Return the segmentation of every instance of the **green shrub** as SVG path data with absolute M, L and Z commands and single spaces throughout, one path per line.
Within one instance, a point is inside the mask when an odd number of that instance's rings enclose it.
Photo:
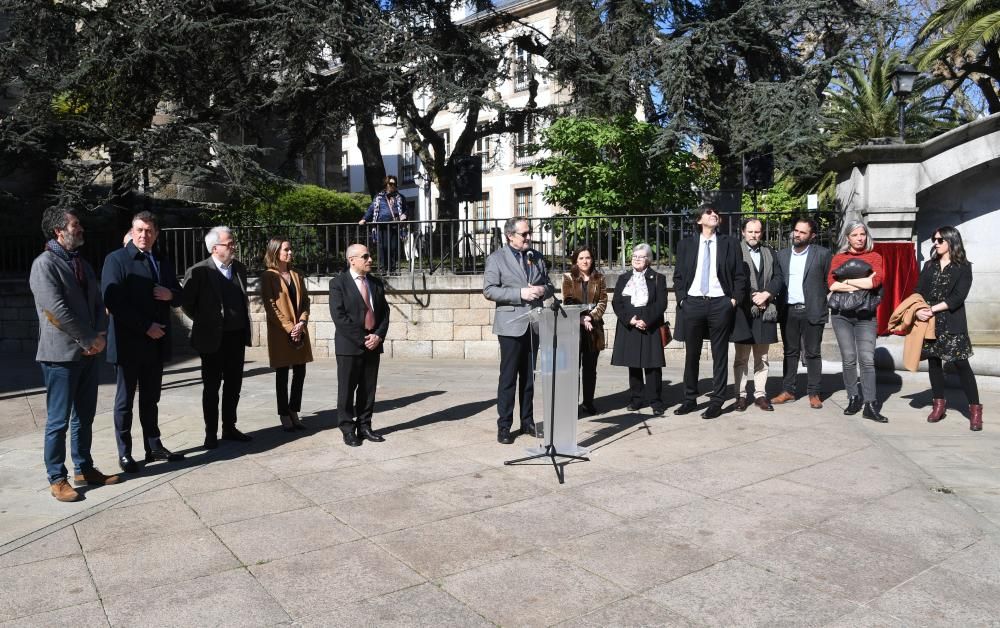
M 329 223 L 354 223 L 361 219 L 370 202 L 368 195 L 360 193 L 344 193 L 326 189 L 313 185 L 295 185 L 263 195 L 266 199 L 248 199 L 236 205 L 227 208 L 220 212 L 220 217 L 234 224 L 279 225 Z

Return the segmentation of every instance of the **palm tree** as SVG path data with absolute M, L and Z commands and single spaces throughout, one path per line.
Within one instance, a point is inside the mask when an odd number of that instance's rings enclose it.
M 919 50 L 918 66 L 922 69 L 931 70 L 949 84 L 949 93 L 956 91 L 965 81 L 971 81 L 979 88 L 991 114 L 1000 112 L 1000 32 L 1000 0 L 947 0 L 928 19 L 921 29 L 912 49 Z
M 833 80 L 827 93 L 826 112 L 829 122 L 829 147 L 836 151 L 871 142 L 875 138 L 896 137 L 898 130 L 898 102 L 891 89 L 891 73 L 900 60 L 899 52 L 886 55 L 883 51 L 876 51 L 866 65 L 862 60 L 843 69 L 841 76 Z M 915 83 L 913 92 L 906 102 L 905 122 L 908 140 L 917 142 L 925 140 L 957 125 L 960 117 L 953 108 L 949 107 L 944 96 L 927 93 L 939 83 L 938 79 L 919 78 Z

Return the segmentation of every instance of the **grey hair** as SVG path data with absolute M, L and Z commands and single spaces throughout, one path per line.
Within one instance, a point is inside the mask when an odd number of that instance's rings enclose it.
M 507 220 L 504 225 L 504 233 L 506 238 L 509 238 L 516 233 L 516 224 L 520 222 L 528 222 L 528 218 L 524 216 L 513 216 Z
M 356 256 L 357 252 L 362 248 L 367 248 L 364 244 L 359 243 L 355 243 L 348 246 L 345 254 L 345 258 L 349 263 L 350 258 Z
M 215 226 L 206 235 L 204 239 L 208 252 L 211 253 L 214 246 L 218 244 L 221 235 L 224 233 L 229 234 L 232 238 L 232 232 L 230 228 L 226 226 Z
M 633 255 L 637 252 L 641 251 L 645 253 L 647 261 L 651 264 L 653 257 L 653 251 L 649 244 L 645 243 L 641 243 L 633 246 Z
M 848 237 L 854 230 L 860 227 L 863 228 L 867 237 L 864 252 L 871 252 L 874 247 L 873 239 L 869 228 L 866 223 L 859 219 L 846 222 L 839 239 L 837 252 L 842 253 L 850 250 L 850 245 Z

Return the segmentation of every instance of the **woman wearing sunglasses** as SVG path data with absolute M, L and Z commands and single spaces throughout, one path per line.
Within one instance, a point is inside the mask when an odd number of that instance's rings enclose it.
M 936 230 L 932 239 L 931 257 L 921 272 L 916 290 L 930 306 L 916 311 L 917 318 L 924 322 L 934 316 L 935 340 L 925 340 L 920 357 L 928 359 L 928 370 L 933 396 L 931 413 L 927 417 L 928 422 L 935 423 L 946 417 L 946 406 L 943 361 L 951 362 L 957 371 L 969 404 L 970 431 L 982 430 L 982 411 L 975 376 L 968 360 L 973 353 L 968 331 L 965 301 L 972 286 L 972 267 L 966 256 L 961 234 L 953 226 L 942 226 Z

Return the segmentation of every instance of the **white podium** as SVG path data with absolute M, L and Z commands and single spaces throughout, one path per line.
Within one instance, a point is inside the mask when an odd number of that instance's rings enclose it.
M 545 458 L 549 458 L 555 469 L 560 483 L 564 482 L 563 469 L 557 458 L 571 460 L 587 461 L 588 450 L 577 445 L 578 401 L 580 360 L 579 356 L 580 312 L 590 309 L 589 305 L 559 305 L 554 307 L 536 308 L 528 314 L 532 325 L 538 325 L 539 344 L 534 383 L 536 388 L 541 387 L 543 423 L 535 425 L 538 442 L 536 446 L 526 448 L 527 457 L 506 461 L 507 465 Z

